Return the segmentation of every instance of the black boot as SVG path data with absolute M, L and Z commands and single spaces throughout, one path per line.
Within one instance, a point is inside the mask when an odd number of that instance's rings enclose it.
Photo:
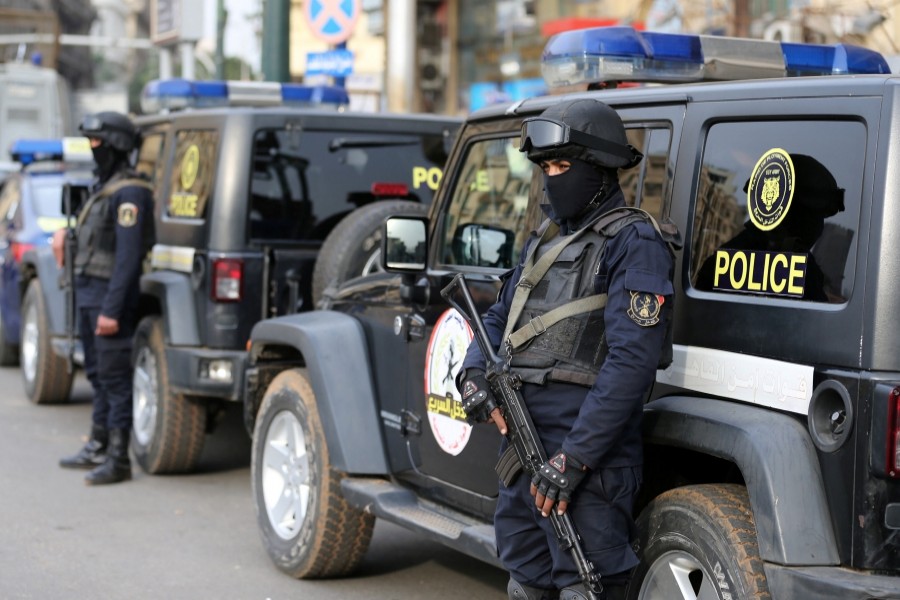
M 106 457 L 106 452 L 108 443 L 109 433 L 105 427 L 93 425 L 91 431 L 90 438 L 83 448 L 76 454 L 72 456 L 60 459 L 59 464 L 62 468 L 83 469 L 93 469 L 103 463 Z
M 109 433 L 109 444 L 105 461 L 85 476 L 86 485 L 99 485 L 115 483 L 130 480 L 132 476 L 130 459 L 128 454 L 130 437 L 130 429 L 111 429 Z

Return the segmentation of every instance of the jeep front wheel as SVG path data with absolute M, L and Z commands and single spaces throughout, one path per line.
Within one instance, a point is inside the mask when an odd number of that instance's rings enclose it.
M 258 523 L 266 550 L 279 569 L 296 578 L 320 578 L 346 575 L 354 571 L 363 558 L 372 536 L 375 518 L 351 506 L 341 496 L 340 484 L 344 475 L 331 468 L 323 427 L 319 417 L 316 400 L 305 369 L 295 369 L 280 373 L 268 387 L 260 407 L 253 436 L 251 471 L 252 490 Z
M 381 260 L 381 248 L 382 226 L 385 219 L 393 215 L 428 215 L 428 206 L 405 200 L 381 200 L 358 208 L 345 217 L 331 232 L 325 240 L 316 259 L 312 282 L 312 297 L 314 305 L 318 304 L 326 287 L 333 287 L 353 278 L 383 271 Z
M 26 394 L 34 404 L 54 404 L 66 402 L 69 398 L 74 376 L 68 367 L 65 359 L 54 353 L 51 347 L 51 335 L 48 315 L 41 286 L 38 279 L 32 279 L 27 288 L 22 307 L 20 339 L 20 357 L 21 373 Z
M 136 331 L 134 339 L 133 406 L 133 425 L 132 450 L 143 471 L 152 474 L 193 472 L 200 457 L 205 435 L 206 411 L 203 405 L 189 401 L 181 395 L 170 392 L 161 318 L 153 316 L 142 319 Z
M 698 485 L 673 489 L 655 498 L 641 514 L 637 522 L 640 535 L 641 562 L 635 570 L 628 594 L 629 600 L 668 600 L 727 599 L 769 600 L 770 596 L 758 549 L 756 529 L 746 489 L 738 485 Z

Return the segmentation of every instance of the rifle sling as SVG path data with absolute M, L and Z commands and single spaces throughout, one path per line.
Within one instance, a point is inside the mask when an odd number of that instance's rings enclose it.
M 545 326 L 538 332 L 519 343 L 512 343 L 513 331 L 532 289 L 541 280 L 564 249 L 589 229 L 600 233 L 611 224 L 631 214 L 636 210 L 646 214 L 643 210 L 623 207 L 627 210 L 614 209 L 602 215 L 590 225 L 585 227 L 566 237 L 534 263 L 537 248 L 558 233 L 559 229 L 558 225 L 548 219 L 542 226 L 543 231 L 537 242 L 530 248 L 523 267 L 523 273 L 516 287 L 508 316 L 503 339 L 514 349 L 543 332 L 546 328 L 564 318 L 604 307 L 607 296 L 603 295 L 602 304 L 594 305 L 599 300 L 592 300 L 588 308 L 578 307 L 568 314 L 561 312 L 559 317 L 550 324 L 546 316 L 570 306 L 565 305 L 547 313 L 542 320 Z M 521 334 L 517 339 L 524 337 L 523 329 L 533 323 L 529 323 L 514 334 Z M 582 299 L 569 304 L 575 304 L 587 299 Z
M 91 197 L 80 211 L 76 223 L 76 228 L 80 227 L 84 219 L 86 218 L 90 208 L 94 203 L 104 198 L 111 196 L 123 188 L 131 186 L 141 187 L 148 190 L 153 191 L 153 186 L 148 182 L 138 178 L 131 177 L 112 182 L 103 187 L 100 191 Z
M 591 296 L 587 296 L 558 307 L 534 318 L 507 337 L 507 342 L 511 350 L 515 351 L 536 337 L 542 334 L 553 325 L 567 318 L 604 308 L 608 298 L 607 294 L 596 294 Z

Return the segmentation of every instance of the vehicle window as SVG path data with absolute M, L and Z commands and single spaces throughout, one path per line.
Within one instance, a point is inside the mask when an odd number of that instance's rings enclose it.
M 509 269 L 513 267 L 530 232 L 525 223 L 533 177 L 537 177 L 537 170 L 524 154 L 519 151 L 519 137 L 507 138 L 482 140 L 471 144 L 467 150 L 443 222 L 443 231 L 438 240 L 442 262 L 455 265 Z
M 11 219 L 19 201 L 20 193 L 20 189 L 19 182 L 15 179 L 9 179 L 0 190 L 0 218 L 7 220 Z
M 137 159 L 136 170 L 150 178 L 151 183 L 158 185 L 162 164 L 161 160 L 164 135 L 160 132 L 155 132 L 151 133 L 144 133 L 142 142 Z
M 709 128 L 698 185 L 691 237 L 691 279 L 695 288 L 728 294 L 735 293 L 833 303 L 844 303 L 852 290 L 865 151 L 866 133 L 863 123 L 846 121 L 719 123 Z
M 176 153 L 170 180 L 170 194 L 167 204 L 167 216 L 177 218 L 203 218 L 211 193 L 216 163 L 218 140 L 218 132 L 205 130 L 186 130 L 177 132 L 176 141 Z
M 430 135 L 312 131 L 291 128 L 261 130 L 255 135 L 251 183 L 250 238 L 255 239 L 301 239 L 322 240 L 341 217 L 349 211 L 387 196 L 425 203 L 430 202 L 441 178 L 445 159 L 443 135 Z
M 61 183 L 48 183 L 38 184 L 36 181 L 32 187 L 32 199 L 31 203 L 34 214 L 39 217 L 62 217 L 62 187 Z
M 668 187 L 668 165 L 671 134 L 668 129 L 660 128 L 651 129 L 639 128 L 631 128 L 626 131 L 629 143 L 645 155 L 643 159 L 634 169 L 619 170 L 619 180 L 627 205 L 641 208 L 659 220 L 663 218 L 664 201 Z

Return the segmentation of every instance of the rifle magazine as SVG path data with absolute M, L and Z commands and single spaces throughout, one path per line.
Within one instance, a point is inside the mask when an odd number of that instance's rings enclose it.
M 494 468 L 497 474 L 505 487 L 510 487 L 515 481 L 522 470 L 522 466 L 516 453 L 514 446 L 510 445 L 506 449 L 501 456 Z

